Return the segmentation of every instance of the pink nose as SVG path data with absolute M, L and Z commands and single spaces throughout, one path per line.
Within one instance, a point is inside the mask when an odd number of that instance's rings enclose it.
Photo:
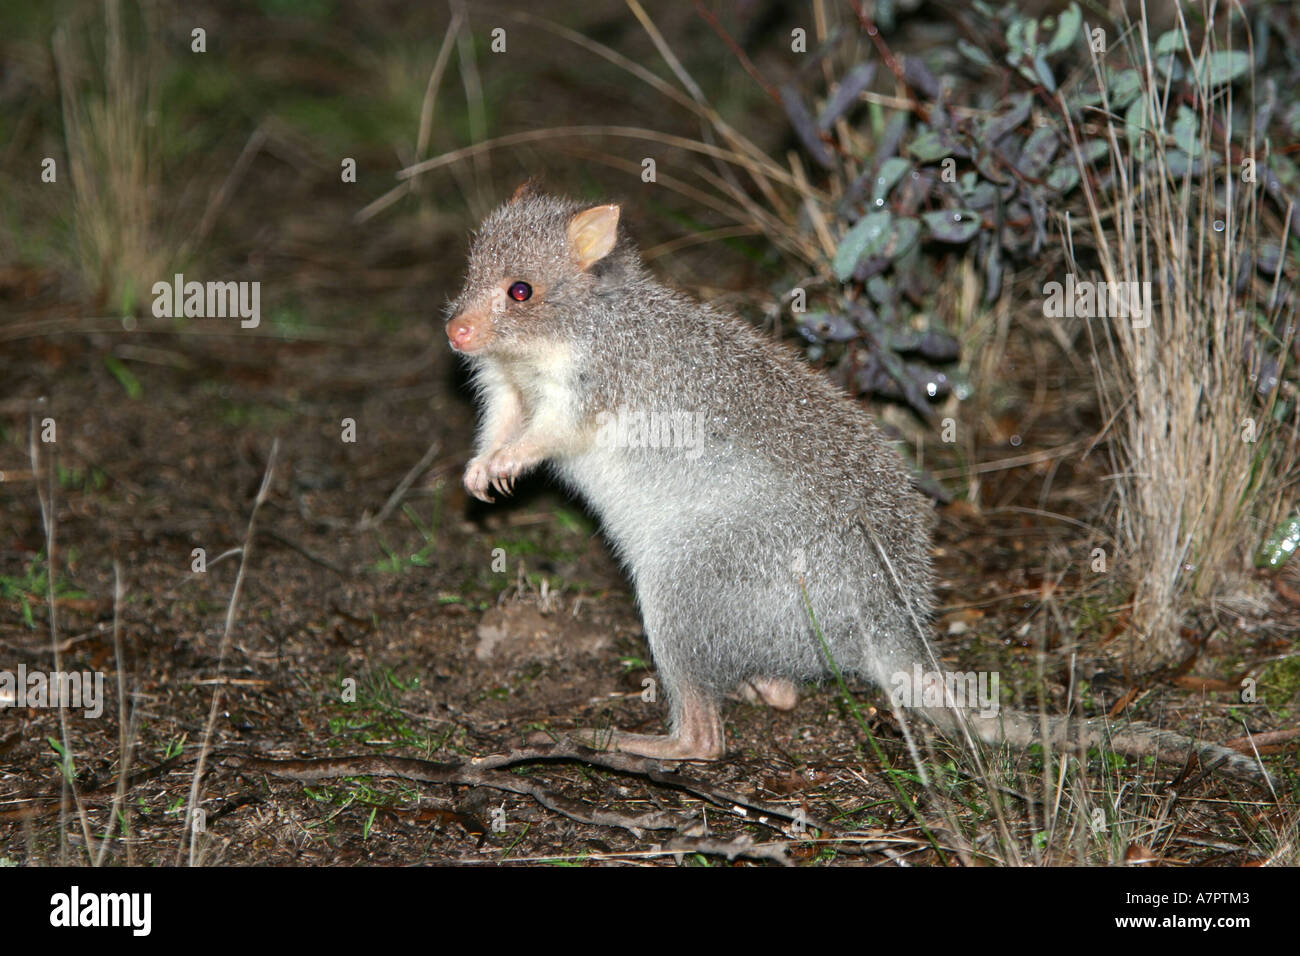
M 469 319 L 462 315 L 455 317 L 446 324 L 446 331 L 450 344 L 458 350 L 466 350 L 472 347 L 475 336 L 475 327 Z

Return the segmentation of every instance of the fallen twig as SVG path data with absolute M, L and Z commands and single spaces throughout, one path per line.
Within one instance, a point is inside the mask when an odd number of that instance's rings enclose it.
M 774 820 L 795 821 L 803 826 L 828 833 L 834 827 L 783 806 L 760 801 L 669 770 L 659 761 L 616 752 L 598 751 L 566 740 L 555 744 L 530 747 L 454 763 L 442 763 L 411 758 L 368 755 L 323 758 L 275 759 L 245 754 L 224 754 L 220 765 L 237 769 L 252 769 L 303 782 L 354 776 L 392 777 L 428 783 L 480 786 L 528 795 L 547 808 L 578 821 L 619 827 L 633 831 L 679 828 L 685 820 L 679 815 L 664 813 L 646 814 L 634 817 L 602 811 L 594 811 L 516 776 L 497 774 L 492 771 L 526 762 L 571 760 L 639 776 L 693 794 L 746 819 L 783 832 L 783 827 Z M 759 816 L 750 816 L 749 810 L 758 811 Z

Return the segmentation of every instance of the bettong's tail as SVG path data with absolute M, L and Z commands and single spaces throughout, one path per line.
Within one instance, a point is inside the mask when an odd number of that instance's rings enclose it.
M 1141 722 L 1112 721 L 1107 718 L 1081 719 L 1055 715 L 1035 715 L 1003 708 L 990 715 L 971 708 L 969 701 L 954 700 L 949 690 L 952 686 L 934 654 L 924 626 L 910 604 L 892 565 L 873 530 L 860 520 L 857 525 L 869 539 L 904 604 L 925 656 L 920 666 L 929 670 L 944 698 L 942 706 L 913 706 L 899 714 L 906 741 L 919 767 L 919 754 L 906 720 L 908 714 L 918 714 L 942 731 L 954 733 L 973 747 L 974 739 L 995 746 L 1006 743 L 1021 749 L 1037 744 L 1059 749 L 1072 746 L 1106 748 L 1125 755 L 1181 763 L 1194 754 L 1206 768 L 1240 779 L 1261 782 L 1273 789 L 1274 781 L 1259 759 L 1229 748 Z M 898 674 L 911 674 L 917 661 L 879 661 L 877 679 L 883 688 L 898 687 Z M 909 686 L 910 700 L 916 705 L 925 699 L 922 686 Z M 997 700 L 985 702 L 997 709 Z

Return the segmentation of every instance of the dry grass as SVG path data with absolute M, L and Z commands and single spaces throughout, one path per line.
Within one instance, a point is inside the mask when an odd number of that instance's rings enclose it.
M 1279 516 L 1295 460 L 1294 427 L 1272 420 L 1277 390 L 1257 401 L 1252 375 L 1262 358 L 1255 340 L 1253 297 L 1237 288 L 1237 278 L 1252 251 L 1269 238 L 1285 245 L 1285 222 L 1259 209 L 1257 188 L 1242 179 L 1239 161 L 1219 164 L 1201 180 L 1177 173 L 1173 144 L 1151 130 L 1169 130 L 1177 109 L 1154 63 L 1145 19 L 1126 35 L 1125 52 L 1140 68 L 1147 123 L 1139 141 L 1127 145 L 1125 121 L 1103 104 L 1101 135 L 1109 140 L 1113 187 L 1099 193 L 1084 179 L 1091 234 L 1102 279 L 1107 283 L 1150 282 L 1154 304 L 1148 323 L 1105 318 L 1089 323 L 1098 393 L 1110 431 L 1113 480 L 1111 502 L 1119 566 L 1128 570 L 1134 594 L 1130 652 L 1140 665 L 1163 664 L 1180 655 L 1180 626 L 1190 610 L 1243 587 L 1247 555 Z M 1204 155 L 1232 156 L 1232 86 L 1200 86 L 1194 107 L 1199 123 L 1199 145 Z M 1196 45 L 1180 19 L 1183 43 L 1199 57 L 1208 57 L 1222 42 L 1211 28 Z
M 477 163 L 492 151 L 546 141 L 549 147 L 637 174 L 641 168 L 624 157 L 580 145 L 593 137 L 640 140 L 685 151 L 709 161 L 694 168 L 700 182 L 689 182 L 659 171 L 657 183 L 731 220 L 736 225 L 717 230 L 711 238 L 752 234 L 763 234 L 773 245 L 811 276 L 827 274 L 835 246 L 826 223 L 834 196 L 809 184 L 796 154 L 782 164 L 729 123 L 714 108 L 638 0 L 626 0 L 628 6 L 685 92 L 611 47 L 531 13 L 513 12 L 511 19 L 559 37 L 619 67 L 698 119 L 702 127 L 699 139 L 666 135 L 662 130 L 637 126 L 582 126 L 529 130 L 485 140 L 416 163 L 400 171 L 401 184 L 360 211 L 358 221 L 366 221 L 409 191 L 413 179 L 438 169 L 458 170 L 466 159 Z M 825 39 L 825 19 L 819 18 L 819 41 Z M 467 196 L 474 192 L 462 184 Z M 815 5 L 820 11 L 824 5 L 820 0 Z
M 69 24 L 59 28 L 52 41 L 61 97 L 68 170 L 73 188 L 77 254 L 83 279 L 98 298 L 130 313 L 155 282 L 168 274 L 172 256 L 158 224 L 159 171 L 155 162 L 149 118 L 153 85 L 147 67 L 155 58 L 130 49 L 120 0 L 105 0 L 103 24 L 87 24 L 83 30 Z M 86 36 L 103 31 L 102 66 L 92 66 Z

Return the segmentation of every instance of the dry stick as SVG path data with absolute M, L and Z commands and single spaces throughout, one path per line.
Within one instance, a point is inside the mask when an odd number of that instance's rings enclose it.
M 490 774 L 492 771 L 528 762 L 576 761 L 611 770 L 645 777 L 652 781 L 694 794 L 721 808 L 734 812 L 739 807 L 787 820 L 801 819 L 805 826 L 827 832 L 837 832 L 835 828 L 822 821 L 807 818 L 779 805 L 758 801 L 737 792 L 711 786 L 703 781 L 664 769 L 664 762 L 617 752 L 596 750 L 566 739 L 555 744 L 513 750 L 456 763 L 441 763 L 419 759 L 370 755 L 330 758 L 294 759 L 274 759 L 235 753 L 221 755 L 221 766 L 252 769 L 304 782 L 351 776 L 376 776 L 397 778 L 429 783 L 487 787 L 534 795 L 531 790 L 520 789 L 522 780 L 515 776 Z M 745 817 L 749 820 L 780 830 L 776 824 L 764 817 Z
M 217 670 L 219 676 L 231 641 L 235 614 L 254 537 L 255 523 L 258 511 L 268 496 L 278 451 L 278 438 L 272 445 L 263 479 L 252 508 L 241 552 L 241 557 L 228 606 L 218 657 Z M 211 743 L 220 702 L 221 684 L 214 686 L 209 712 L 205 724 L 199 756 L 193 773 L 181 840 L 177 850 L 176 864 L 178 865 L 185 850 L 186 838 L 189 837 L 189 863 L 192 867 L 197 861 L 197 843 L 193 838 L 193 816 L 199 800 L 201 783 Z
M 564 26 L 526 12 L 516 11 L 510 14 L 511 18 L 537 26 L 588 50 L 631 74 L 655 90 L 701 118 L 707 118 L 706 111 L 693 100 L 643 66 L 609 47 Z
M 37 434 L 36 407 L 30 413 L 29 430 L 29 455 L 38 495 L 45 535 L 47 573 L 46 592 L 49 622 L 49 632 L 53 655 L 53 674 L 57 677 L 62 674 L 62 653 L 57 634 L 56 606 L 54 584 L 57 572 L 55 561 L 55 467 L 52 451 L 47 464 L 47 488 L 42 492 L 40 477 L 40 456 Z M 70 791 L 76 805 L 87 854 L 91 852 L 93 844 L 88 820 L 77 791 L 72 772 L 72 750 L 65 703 L 65 694 L 61 691 L 57 696 L 58 715 L 62 749 L 60 768 L 61 785 L 60 814 L 60 840 L 62 844 L 65 833 L 66 794 Z M 37 407 L 45 405 L 45 399 L 39 399 Z M 68 686 L 59 678 L 60 687 Z
M 819 262 L 820 255 L 814 242 L 805 238 L 784 221 L 753 200 L 735 185 L 702 168 L 697 170 L 698 175 L 720 192 L 729 197 L 747 213 L 751 220 L 760 224 L 769 243 L 798 257 L 802 265 Z M 805 199 L 804 205 L 817 206 L 815 202 Z M 740 222 L 745 222 L 744 217 L 734 217 Z M 659 178 L 661 182 L 665 179 L 662 173 Z
M 438 168 L 451 165 L 482 151 L 559 138 L 605 136 L 643 140 L 721 159 L 745 169 L 755 176 L 767 176 L 797 191 L 800 186 L 788 171 L 772 165 L 765 169 L 752 157 L 735 151 L 646 128 L 608 125 L 579 125 L 524 131 L 493 138 L 474 145 L 454 150 L 404 168 L 397 173 L 399 179 L 406 180 Z M 390 192 L 361 210 L 356 216 L 357 222 L 364 222 L 391 201 Z M 829 201 L 821 190 L 812 190 L 810 196 L 818 201 Z
M 170 327 L 166 325 L 141 322 L 138 331 L 128 332 L 123 328 L 121 316 L 72 316 L 57 318 L 17 322 L 0 330 L 0 343 L 67 333 L 136 335 L 149 334 L 207 338 L 247 337 L 300 342 L 320 342 L 325 344 L 352 345 L 357 340 L 354 334 L 323 329 L 311 329 L 296 331 L 289 337 L 275 330 L 230 328 L 228 324 L 208 329 Z
M 705 838 L 677 836 L 669 840 L 663 849 L 663 854 L 697 853 L 723 857 L 729 861 L 733 861 L 739 857 L 767 860 L 786 866 L 795 865 L 786 852 L 790 841 L 780 841 L 769 844 L 756 844 L 746 834 L 729 841 Z
M 352 577 L 347 571 L 325 558 L 313 552 L 300 543 L 271 529 L 264 529 L 258 533 L 267 538 L 271 539 L 295 552 L 309 561 L 330 571 L 342 578 L 348 579 Z
M 414 482 L 430 464 L 440 449 L 440 441 L 434 440 L 416 464 L 407 473 L 395 488 L 376 516 L 363 516 L 357 524 L 357 531 L 369 531 L 383 523 L 400 502 Z
M 753 233 L 765 236 L 773 246 L 796 258 L 802 264 L 818 258 L 817 248 L 808 246 L 782 222 L 731 184 L 702 167 L 695 173 L 719 191 L 720 196 L 713 195 L 661 171 L 657 174 L 657 184 L 696 201 L 701 205 L 719 212 L 740 224 L 739 228 L 751 228 Z M 639 163 L 610 154 L 606 151 L 562 144 L 557 148 L 566 154 L 590 159 L 611 167 L 639 175 L 641 171 Z M 735 205 L 728 205 L 727 198 L 733 201 Z M 650 258 L 644 252 L 643 258 Z
M 476 144 L 482 141 L 486 133 L 487 122 L 483 90 L 476 60 L 471 32 L 467 29 L 468 25 L 463 0 L 449 0 L 451 8 L 462 21 L 457 37 L 457 50 L 460 73 L 465 94 L 471 143 Z M 490 176 L 490 153 L 474 153 L 474 174 L 475 200 L 480 204 L 484 203 L 483 193 Z M 478 214 L 485 214 L 487 209 L 479 209 Z
M 1234 738 L 1224 742 L 1223 746 L 1245 753 L 1280 752 L 1285 749 L 1283 745 L 1300 737 L 1300 728 L 1290 728 L 1281 730 L 1271 731 Z
M 641 65 L 632 61 L 616 51 L 576 32 L 547 20 L 517 11 L 512 18 L 540 27 L 601 57 L 632 75 L 677 104 L 718 129 L 738 148 L 760 162 L 766 162 L 779 169 L 758 147 L 724 123 L 700 92 L 700 102 L 693 100 Z M 754 180 L 778 214 L 789 218 L 792 213 L 763 177 L 754 176 Z
M 446 31 L 433 68 L 430 75 L 421 109 L 420 120 L 416 146 L 416 161 L 424 160 L 431 134 L 437 91 L 440 86 L 450 55 L 453 40 L 459 32 L 464 14 L 463 9 L 458 8 L 454 12 L 450 23 Z
M 120 631 L 121 607 L 124 596 L 120 562 L 114 559 L 114 572 L 113 646 L 116 666 L 119 715 L 119 765 L 118 782 L 102 838 L 98 847 L 94 863 L 96 867 L 102 866 L 114 824 L 127 791 L 129 767 L 135 733 L 135 715 L 133 711 L 129 718 L 127 712 L 124 664 Z M 131 841 L 126 839 L 127 865 L 132 863 L 132 851 Z
M 746 72 L 774 103 L 781 104 L 780 96 L 775 87 L 762 76 L 743 49 L 726 30 L 715 15 L 698 0 L 694 0 L 694 5 L 698 15 L 706 21 L 718 36 L 728 47 Z
M 803 201 L 804 209 L 821 244 L 821 251 L 826 260 L 833 260 L 838 244 L 832 234 L 820 207 L 806 197 Z M 803 187 L 809 186 L 805 170 L 797 152 L 791 150 L 788 155 L 790 166 L 797 182 Z M 809 261 L 816 261 L 816 257 L 809 257 Z
M 228 198 L 245 174 L 253 159 L 267 140 L 264 122 L 258 126 L 250 136 L 223 183 L 216 192 L 211 195 L 207 206 L 199 222 L 189 237 L 180 245 L 176 258 L 178 262 L 184 263 L 196 247 L 206 239 Z
M 667 857 L 681 858 L 685 854 L 699 854 L 725 857 L 729 862 L 741 857 L 775 862 L 787 866 L 794 865 L 785 851 L 792 841 L 775 841 L 767 843 L 757 843 L 743 833 L 731 841 L 675 835 L 663 844 L 653 844 L 650 849 L 640 850 L 574 853 L 538 856 L 504 856 L 504 861 L 514 865 L 568 861 L 587 863 L 631 862 Z M 872 844 L 862 848 L 845 848 L 842 841 L 800 840 L 802 844 L 835 843 L 842 852 L 860 855 L 866 851 L 882 849 L 880 845 Z M 463 859 L 455 861 L 457 865 L 499 865 L 496 859 Z
M 792 841 L 775 841 L 767 843 L 756 843 L 744 834 L 730 841 L 674 836 L 663 844 L 653 844 L 650 849 L 600 852 L 589 852 L 527 856 L 506 856 L 504 861 L 514 865 L 537 863 L 554 864 L 558 862 L 605 863 L 630 863 L 672 856 L 679 859 L 685 854 L 693 853 L 722 856 L 731 861 L 739 857 L 773 861 L 785 865 L 793 865 L 785 851 Z M 878 841 L 858 846 L 859 841 L 846 840 L 799 840 L 803 845 L 834 844 L 841 853 L 861 856 L 868 852 L 881 852 L 885 845 Z M 495 866 L 502 862 L 496 859 L 475 859 L 457 859 L 454 865 L 473 866 Z
M 1067 524 L 1106 540 L 1113 540 L 1111 534 L 1087 523 L 1063 514 L 1042 509 L 1010 505 L 1005 505 L 988 509 L 983 513 L 990 516 L 1004 513 L 1013 514 L 1024 514 L 1047 518 Z
M 640 23 L 664 60 L 703 111 L 711 126 L 723 135 L 733 147 L 770 166 L 779 169 L 773 161 L 754 144 L 731 127 L 709 103 L 702 90 L 682 65 L 663 36 L 637 0 L 625 0 L 626 4 Z M 771 205 L 788 219 L 792 218 L 788 209 L 765 177 L 756 175 L 753 169 L 746 167 L 755 183 Z
M 713 162 L 717 170 L 718 176 L 727 183 L 735 193 L 745 194 L 745 190 L 731 169 L 715 159 Z M 767 89 L 769 95 L 779 106 L 780 98 L 769 84 L 764 84 L 743 52 L 731 42 L 737 57 L 757 81 Z M 718 127 L 710 121 L 701 125 L 701 135 L 703 140 L 711 144 L 716 144 L 715 131 L 720 131 Z M 697 96 L 703 105 L 711 107 L 703 97 L 702 90 L 692 92 L 692 96 Z M 698 0 L 696 0 L 696 12 L 707 19 L 711 15 L 700 7 Z M 771 193 L 771 201 L 775 202 L 779 200 L 779 196 Z M 713 22 L 717 29 L 721 29 L 715 18 Z M 770 189 L 764 190 L 765 194 L 770 193 Z
M 800 240 L 786 225 L 729 183 L 703 168 L 698 168 L 697 174 L 716 189 L 722 196 L 715 196 L 661 171 L 657 175 L 657 185 L 670 189 L 726 216 L 744 226 L 751 225 L 759 233 L 767 237 L 773 245 L 804 262 L 813 261 L 817 255 L 815 247 L 810 249 L 800 245 Z M 639 175 L 641 171 L 640 163 L 613 155 L 605 151 L 574 145 L 561 144 L 558 148 L 566 154 L 590 159 L 611 167 Z M 728 205 L 728 197 L 735 205 Z
M 830 32 L 828 20 L 826 15 L 825 0 L 813 0 L 812 7 L 814 34 L 819 47 L 825 46 Z M 836 80 L 830 56 L 824 56 L 821 63 L 824 84 L 829 94 Z
M 645 830 L 680 830 L 690 824 L 687 815 L 661 811 L 630 815 L 604 809 L 592 810 L 580 802 L 563 796 L 550 789 L 515 775 L 488 772 L 474 775 L 476 785 L 531 797 L 541 806 L 576 822 L 592 825 L 621 828 L 640 837 Z
M 971 473 L 981 474 L 1036 464 L 1070 456 L 1078 452 L 1089 439 L 1078 439 L 1055 447 L 1029 453 L 992 460 L 975 465 L 958 468 L 934 470 L 932 473 L 934 477 L 941 480 Z
M 755 225 L 737 225 L 706 230 L 679 237 L 641 251 L 642 260 L 648 262 L 665 255 L 674 254 L 682 249 L 697 245 L 728 239 L 750 237 L 764 234 L 762 227 Z
M 437 91 L 440 86 L 449 59 L 453 41 L 456 37 L 461 26 L 463 10 L 456 10 L 442 41 L 434 66 L 430 74 L 422 104 L 415 153 L 416 162 L 425 159 L 432 128 Z M 391 191 L 365 208 L 373 215 L 387 208 L 410 192 L 415 182 L 411 180 Z
M 382 758 L 342 758 L 345 764 L 328 768 L 283 766 L 268 766 L 279 762 L 253 758 L 248 764 L 241 764 L 238 757 L 232 766 L 258 770 L 302 782 L 330 779 L 340 776 L 345 767 L 350 766 L 357 776 L 377 776 L 428 782 L 453 782 L 459 785 L 489 788 L 530 797 L 543 807 L 575 822 L 624 829 L 640 838 L 646 830 L 682 830 L 693 821 L 688 814 L 659 811 L 631 815 L 603 809 L 596 810 L 523 777 L 489 771 L 472 772 L 458 780 L 451 781 L 430 779 L 438 776 L 436 764 L 429 764 L 429 769 L 416 767 L 369 766 L 369 761 Z M 284 761 L 285 764 L 304 763 L 309 764 L 313 761 Z

